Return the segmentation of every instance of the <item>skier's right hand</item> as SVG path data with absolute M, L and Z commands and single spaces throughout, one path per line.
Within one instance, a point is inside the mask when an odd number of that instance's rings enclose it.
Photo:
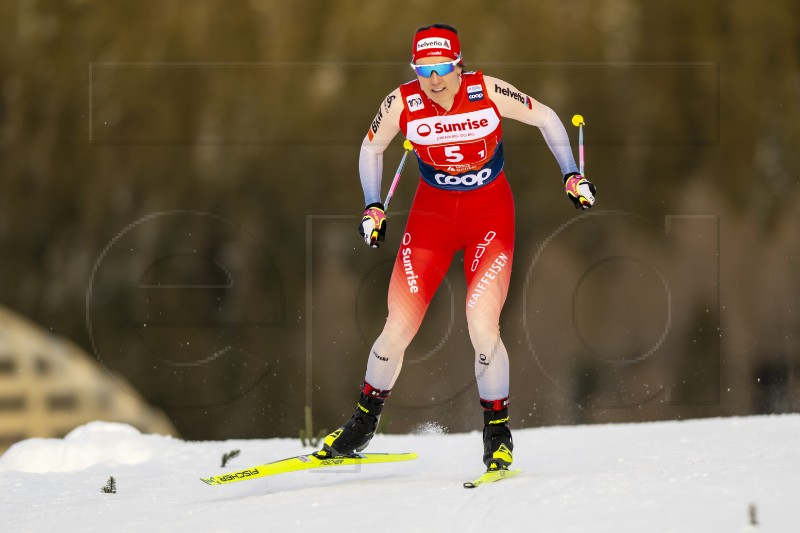
M 359 233 L 364 239 L 365 243 L 374 248 L 379 247 L 379 241 L 385 240 L 385 234 L 387 223 L 383 204 L 378 202 L 367 205 L 362 220 L 358 228 Z

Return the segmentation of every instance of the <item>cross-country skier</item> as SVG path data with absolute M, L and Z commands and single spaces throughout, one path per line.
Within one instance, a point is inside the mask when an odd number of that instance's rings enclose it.
M 341 427 L 326 437 L 319 456 L 345 455 L 365 449 L 374 433 L 386 400 L 398 376 L 405 351 L 418 330 L 429 303 L 447 271 L 455 251 L 464 250 L 464 267 L 467 285 L 466 316 L 470 338 L 475 350 L 474 365 L 484 420 L 484 462 L 488 470 L 505 469 L 512 463 L 513 441 L 508 425 L 509 383 L 509 358 L 499 332 L 499 317 L 508 291 L 514 244 L 514 199 L 504 173 L 501 117 L 507 117 L 539 128 L 559 165 L 567 194 L 577 208 L 590 208 L 594 202 L 595 187 L 578 172 L 564 125 L 551 109 L 502 80 L 465 70 L 457 30 L 446 24 L 434 24 L 415 31 L 411 65 L 418 77 L 391 92 L 383 101 L 363 141 L 360 153 L 359 168 L 366 206 L 359 229 L 366 243 L 375 248 L 384 238 L 387 225 L 381 197 L 382 154 L 399 131 L 413 144 L 421 175 L 390 282 L 388 297 L 388 318 L 369 355 L 365 379 L 354 416 Z

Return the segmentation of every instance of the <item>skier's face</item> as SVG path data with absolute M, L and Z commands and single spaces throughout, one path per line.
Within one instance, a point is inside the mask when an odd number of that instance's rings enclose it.
M 429 77 L 417 75 L 418 79 L 423 90 L 430 99 L 444 108 L 449 110 L 452 106 L 455 97 L 460 86 L 460 79 L 462 68 L 457 65 L 453 71 L 442 76 L 435 72 Z M 441 57 L 427 57 L 418 59 L 416 64 L 421 65 L 429 65 L 443 62 Z

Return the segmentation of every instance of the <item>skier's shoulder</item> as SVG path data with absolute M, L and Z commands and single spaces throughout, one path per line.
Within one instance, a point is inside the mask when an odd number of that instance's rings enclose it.
M 490 92 L 496 92 L 501 93 L 506 88 L 510 89 L 514 89 L 514 86 L 504 80 L 497 77 L 486 74 L 482 74 L 482 78 L 487 88 L 490 89 Z
M 412 94 L 421 92 L 421 86 L 419 80 L 414 79 L 406 82 L 400 85 L 397 90 L 401 95 L 406 96 Z
M 384 99 L 382 103 L 382 108 L 387 114 L 391 112 L 394 103 L 402 97 L 401 88 L 397 87 L 387 95 Z

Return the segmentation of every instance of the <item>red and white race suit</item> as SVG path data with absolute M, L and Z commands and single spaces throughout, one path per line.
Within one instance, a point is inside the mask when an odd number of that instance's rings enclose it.
M 464 72 L 451 109 L 445 110 L 428 98 L 416 80 L 404 84 L 387 96 L 372 123 L 362 145 L 359 167 L 367 204 L 380 201 L 382 152 L 400 130 L 413 145 L 421 176 L 394 266 L 389 288 L 387 321 L 370 352 L 365 380 L 373 387 L 384 390 L 391 389 L 399 373 L 405 351 L 418 330 L 430 302 L 448 270 L 455 252 L 463 249 L 467 294 L 465 306 L 469 333 L 475 352 L 474 364 L 480 397 L 485 400 L 505 399 L 509 394 L 509 365 L 507 351 L 500 337 L 499 318 L 508 290 L 514 247 L 514 203 L 510 187 L 503 171 L 502 117 L 509 117 L 540 127 L 564 174 L 577 170 L 564 127 L 551 110 L 503 81 L 475 72 Z

